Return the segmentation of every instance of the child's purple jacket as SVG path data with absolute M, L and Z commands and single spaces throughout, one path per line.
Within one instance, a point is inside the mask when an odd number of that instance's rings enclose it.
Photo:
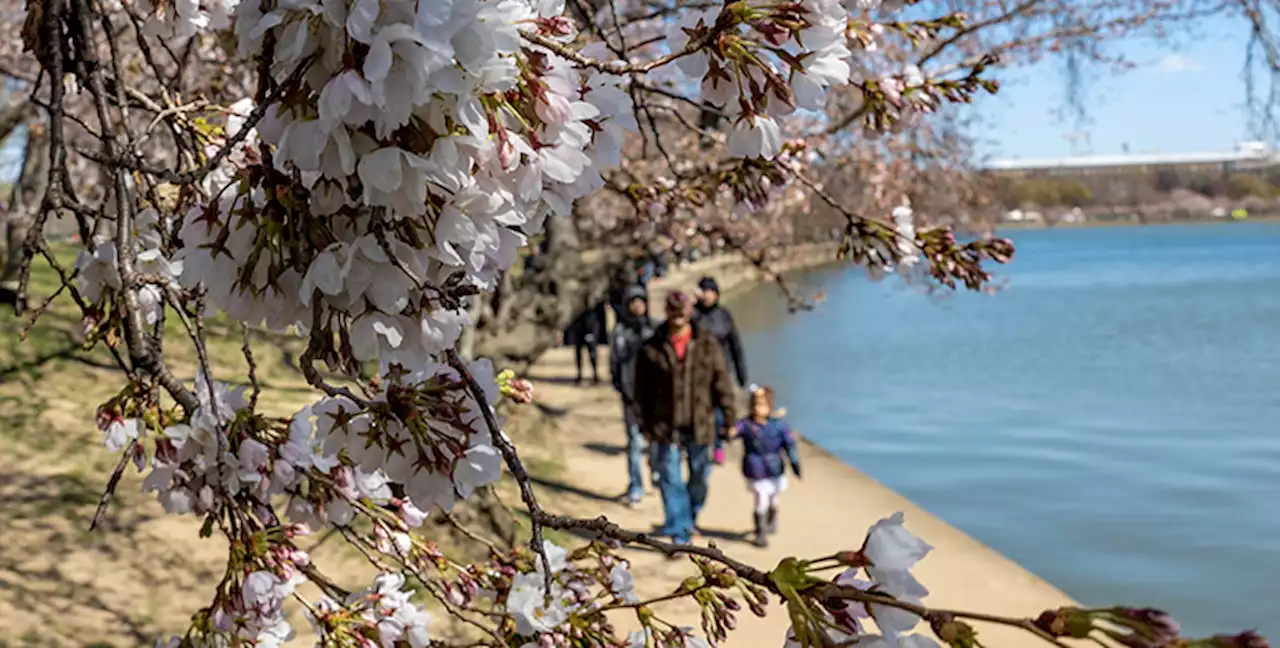
M 752 480 L 776 478 L 784 475 L 785 468 L 782 454 L 785 453 L 794 473 L 800 476 L 800 466 L 799 455 L 791 429 L 785 421 L 771 417 L 764 423 L 757 423 L 751 419 L 741 419 L 736 426 L 736 435 L 744 444 L 742 471 L 745 478 Z

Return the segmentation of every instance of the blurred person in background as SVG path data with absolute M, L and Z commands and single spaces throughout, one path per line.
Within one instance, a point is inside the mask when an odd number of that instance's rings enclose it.
M 729 311 L 720 305 L 720 289 L 714 277 L 706 276 L 699 280 L 697 297 L 698 301 L 694 319 L 698 326 L 707 330 L 719 343 L 724 353 L 728 373 L 735 379 L 739 388 L 745 388 L 748 382 L 744 350 L 733 318 Z M 714 463 L 721 466 L 724 462 L 724 438 L 717 438 L 713 454 Z M 717 411 L 718 428 L 723 429 L 733 422 L 733 418 L 726 418 L 724 411 Z
M 627 440 L 626 445 L 629 482 L 625 497 L 628 505 L 634 508 L 645 495 L 643 472 L 645 460 L 645 441 L 635 407 L 636 393 L 636 364 L 642 347 L 654 334 L 655 326 L 648 314 L 648 296 L 644 286 L 634 285 L 624 289 L 622 297 L 622 307 L 618 312 L 618 319 L 613 329 L 610 350 L 610 368 L 612 384 L 622 401 Z
M 564 343 L 575 347 L 576 384 L 581 385 L 583 378 L 583 361 L 584 351 L 589 360 L 593 384 L 599 385 L 597 346 L 606 341 L 606 315 L 605 300 L 601 300 L 583 310 L 569 325 L 564 332 Z

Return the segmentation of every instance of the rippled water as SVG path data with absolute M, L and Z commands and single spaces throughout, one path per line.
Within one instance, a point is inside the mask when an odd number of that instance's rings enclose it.
M 1169 609 L 1189 632 L 1207 633 L 1255 627 L 1280 639 L 1280 406 L 1280 224 L 1234 224 L 1014 232 L 1018 258 L 1001 272 L 1008 286 L 996 295 L 927 296 L 892 279 L 875 284 L 857 272 L 819 273 L 806 279 L 823 283 L 830 299 L 817 311 L 789 317 L 779 316 L 774 289 L 765 287 L 732 302 L 749 351 L 752 380 L 775 385 L 797 428 L 819 444 L 1088 604 L 1140 603 Z

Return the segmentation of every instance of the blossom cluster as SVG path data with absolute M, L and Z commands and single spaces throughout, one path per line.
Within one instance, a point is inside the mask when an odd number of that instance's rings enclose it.
M 700 98 L 734 120 L 727 151 L 732 157 L 773 159 L 782 151 L 784 139 L 777 119 L 800 109 L 823 110 L 829 88 L 849 84 L 851 55 L 846 36 L 850 12 L 837 0 L 803 0 L 792 3 L 733 3 L 723 11 L 713 9 L 685 12 L 678 23 L 672 23 L 666 39 L 671 50 L 678 51 L 702 41 L 714 41 L 714 46 L 704 47 L 676 61 L 685 74 L 700 81 Z
M 544 634 L 552 645 L 567 645 L 568 633 L 581 634 L 581 624 L 567 624 L 572 615 L 584 622 L 602 622 L 603 618 L 597 613 L 610 603 L 635 603 L 640 601 L 634 592 L 634 579 L 626 563 L 606 554 L 600 557 L 593 569 L 580 566 L 571 561 L 568 550 L 546 540 L 542 549 L 546 560 L 534 560 L 533 569 L 515 573 L 504 601 L 505 612 L 514 621 L 516 634 L 528 638 L 541 638 Z
M 854 643 L 882 648 L 937 648 L 937 642 L 926 635 L 910 633 L 922 621 L 916 613 L 889 605 L 843 600 L 827 604 L 818 618 L 793 613 L 793 626 L 788 632 L 786 645 L 792 647 L 804 645 L 845 645 Z M 848 562 L 858 565 L 849 568 L 836 577 L 835 583 L 863 591 L 886 595 L 904 603 L 919 605 L 929 591 L 911 574 L 911 569 L 931 551 L 932 547 L 905 528 L 903 514 L 899 512 L 876 523 L 869 529 L 862 548 Z M 868 619 L 873 621 L 880 634 L 871 634 L 865 624 Z
M 431 643 L 429 633 L 431 615 L 412 601 L 412 592 L 406 589 L 406 578 L 402 573 L 386 572 L 375 577 L 371 586 L 361 591 L 350 594 L 340 603 L 329 597 L 322 598 L 313 606 L 308 619 L 322 644 L 337 637 L 356 639 L 359 644 L 348 644 L 336 639 L 335 645 L 397 646 L 407 645 L 411 648 L 424 648 Z
M 184 272 L 181 261 L 170 261 L 162 250 L 163 239 L 168 222 L 155 208 L 147 208 L 134 215 L 129 234 L 130 248 L 128 252 L 135 265 L 134 271 L 151 279 L 139 288 L 136 293 L 141 315 L 146 325 L 155 325 L 160 319 L 165 303 L 165 288 L 177 285 L 177 278 Z M 76 262 L 76 288 L 82 298 L 90 305 L 97 305 L 103 302 L 105 297 L 122 288 L 123 282 L 119 260 L 120 252 L 117 248 L 114 236 L 98 235 L 92 243 L 92 249 L 80 252 Z
M 219 596 L 219 600 L 204 613 L 204 627 L 183 637 L 162 638 L 156 642 L 157 648 L 218 648 L 236 645 L 253 645 L 259 648 L 278 648 L 294 637 L 296 633 L 286 617 L 284 602 L 296 592 L 297 586 L 306 580 L 296 571 L 288 578 L 270 569 L 251 570 Z

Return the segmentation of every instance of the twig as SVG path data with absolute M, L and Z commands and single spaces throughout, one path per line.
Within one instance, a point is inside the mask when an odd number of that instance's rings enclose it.
M 257 376 L 257 365 L 252 348 L 252 342 L 251 331 L 248 325 L 242 325 L 242 352 L 247 364 L 249 381 L 252 387 L 250 398 L 249 407 L 250 411 L 256 411 L 256 407 L 262 388 Z
M 530 477 L 519 459 L 515 449 L 506 438 L 494 415 L 481 387 L 455 349 L 448 349 L 447 354 L 448 362 L 459 374 L 478 407 L 489 430 L 493 443 L 503 456 L 505 462 L 517 481 L 523 501 L 530 512 L 531 530 L 530 548 L 541 560 L 547 582 L 547 591 L 551 589 L 550 581 L 552 576 L 550 562 L 544 547 L 542 528 L 543 523 L 537 514 L 541 508 L 532 490 Z
M 141 451 L 138 441 L 133 440 L 122 454 L 108 481 L 106 487 L 100 497 L 99 502 L 90 523 L 89 531 L 94 531 L 104 519 L 110 502 L 126 467 L 130 459 L 136 452 Z
M 711 44 L 733 24 L 728 13 L 722 12 L 713 26 L 700 36 L 689 41 L 683 48 L 653 60 L 641 63 L 617 62 L 607 62 L 583 56 L 559 43 L 544 36 L 522 30 L 521 35 L 530 42 L 547 49 L 566 59 L 585 67 L 616 75 L 625 75 L 648 72 L 695 53 Z
M 493 542 L 482 537 L 462 524 L 451 512 L 440 509 L 445 520 L 458 531 L 468 538 L 487 547 L 492 555 L 499 556 L 503 553 Z

